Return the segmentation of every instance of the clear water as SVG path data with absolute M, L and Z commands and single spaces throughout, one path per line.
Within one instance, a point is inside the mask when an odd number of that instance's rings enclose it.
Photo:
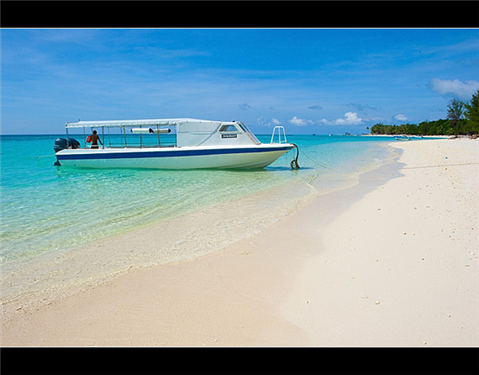
M 270 166 L 262 170 L 198 170 L 180 171 L 125 169 L 97 170 L 56 167 L 53 146 L 56 135 L 1 136 L 1 181 L 0 262 L 9 269 L 21 269 L 23 264 L 44 260 L 45 256 L 76 251 L 79 245 L 85 244 L 161 221 L 168 223 L 174 218 L 225 202 L 234 202 L 247 197 L 257 196 L 270 206 L 255 202 L 254 207 L 263 207 L 267 214 L 275 215 L 274 207 L 280 206 L 282 201 L 299 200 L 313 188 L 316 194 L 339 187 L 349 178 L 362 170 L 381 163 L 388 153 L 388 149 L 382 146 L 392 138 L 329 136 L 288 136 L 288 141 L 300 146 L 299 170 L 292 171 L 289 165 L 295 154 L 294 150 L 283 156 Z M 248 212 L 242 212 L 243 217 L 232 220 L 227 230 L 231 232 L 248 222 Z M 230 234 L 225 230 L 215 232 L 213 242 L 221 243 Z M 271 136 L 259 136 L 260 142 L 269 143 Z M 161 263 L 162 259 L 155 255 L 155 262 Z M 222 225 L 217 218 L 216 228 Z M 185 247 L 181 250 L 187 253 L 190 249 Z M 81 140 L 82 136 L 74 137 Z

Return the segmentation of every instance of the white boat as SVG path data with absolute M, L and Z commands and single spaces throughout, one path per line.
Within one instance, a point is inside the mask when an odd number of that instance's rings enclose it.
M 229 122 L 179 118 L 177 119 L 129 120 L 119 121 L 82 121 L 66 124 L 66 138 L 58 138 L 55 142 L 56 165 L 90 168 L 146 168 L 155 169 L 242 168 L 246 169 L 266 167 L 283 155 L 297 146 L 287 142 L 284 127 L 275 127 L 269 144 L 261 143 L 243 122 Z M 69 130 L 83 128 L 84 135 L 96 128 L 102 144 L 97 148 L 91 148 L 85 141 L 84 145 L 69 136 Z M 295 159 L 291 163 L 291 167 L 295 169 L 299 168 L 297 163 L 298 151 Z M 116 141 L 121 140 L 121 144 L 111 145 L 112 137 Z M 132 135 L 137 144 L 133 145 Z

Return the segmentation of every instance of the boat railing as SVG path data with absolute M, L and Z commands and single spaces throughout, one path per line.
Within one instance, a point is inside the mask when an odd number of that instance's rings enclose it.
M 270 142 L 271 144 L 276 143 L 280 144 L 285 143 L 287 143 L 286 135 L 285 130 L 283 126 L 275 126 L 273 130 L 271 140 Z M 274 141 L 276 133 L 277 130 L 277 138 L 278 142 L 274 142 Z M 281 136 L 282 133 L 282 138 Z
M 159 132 L 146 132 L 142 134 L 138 132 L 131 132 L 129 128 L 121 128 L 120 132 L 116 131 L 110 131 L 110 128 L 105 129 L 101 127 L 99 134 L 101 143 L 98 147 L 102 149 L 109 148 L 153 148 L 176 147 L 177 143 L 176 132 L 170 132 L 168 135 L 166 131 L 161 134 L 161 140 Z M 88 149 L 93 147 L 86 141 L 87 135 L 92 133 L 94 129 L 93 127 L 89 133 L 84 131 L 83 134 L 82 148 Z M 67 130 L 67 138 L 82 135 L 79 133 L 69 134 Z

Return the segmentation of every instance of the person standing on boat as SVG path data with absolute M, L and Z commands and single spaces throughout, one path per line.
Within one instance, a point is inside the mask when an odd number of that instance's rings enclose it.
M 103 147 L 103 144 L 100 139 L 101 138 L 97 135 L 97 131 L 95 130 L 94 130 L 92 135 L 91 135 L 88 137 L 91 142 L 92 143 L 91 148 L 99 148 L 98 143 L 96 142 L 100 142 L 100 143 Z M 88 139 L 87 140 L 88 142 Z

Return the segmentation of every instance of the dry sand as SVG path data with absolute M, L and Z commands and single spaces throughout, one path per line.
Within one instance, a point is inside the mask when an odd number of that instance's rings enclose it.
M 433 140 L 390 143 L 403 151 L 396 163 L 365 174 L 356 186 L 318 197 L 295 213 L 269 226 L 250 238 L 236 242 L 217 252 L 191 260 L 130 271 L 103 284 L 53 302 L 34 311 L 20 310 L 4 315 L 2 325 L 1 346 L 344 346 L 477 346 L 479 342 L 479 280 L 478 276 L 479 190 L 479 142 L 470 140 Z

